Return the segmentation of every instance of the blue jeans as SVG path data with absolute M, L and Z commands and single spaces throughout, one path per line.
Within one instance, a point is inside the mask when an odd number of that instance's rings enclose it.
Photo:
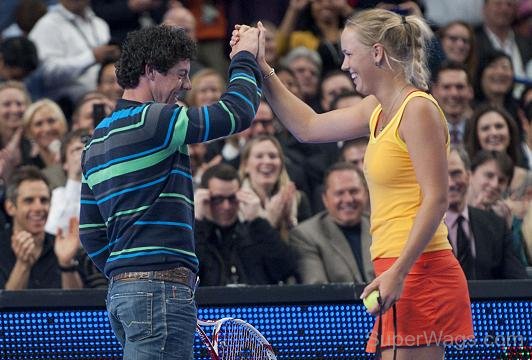
M 197 315 L 197 311 L 194 299 L 194 291 L 185 285 L 179 283 L 149 280 L 119 280 L 110 282 L 106 303 L 112 329 L 122 346 L 125 360 L 153 360 L 157 359 L 188 360 L 193 360 L 193 345 Z

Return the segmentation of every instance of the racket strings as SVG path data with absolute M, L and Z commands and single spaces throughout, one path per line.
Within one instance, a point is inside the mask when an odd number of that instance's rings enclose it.
M 217 336 L 218 340 L 218 350 L 220 359 L 248 360 L 255 359 L 269 359 L 268 354 L 263 343 L 253 330 L 242 324 L 232 321 L 226 321 L 220 329 Z

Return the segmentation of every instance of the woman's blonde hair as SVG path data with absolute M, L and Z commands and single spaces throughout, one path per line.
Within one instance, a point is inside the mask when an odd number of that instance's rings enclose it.
M 44 108 L 50 109 L 53 115 L 61 124 L 63 129 L 61 137 L 67 132 L 68 127 L 65 116 L 59 105 L 53 101 L 49 99 L 42 99 L 30 105 L 26 110 L 23 116 L 23 124 L 24 130 L 27 135 L 36 113 Z
M 393 69 L 392 63 L 401 67 L 408 82 L 421 89 L 429 90 L 430 74 L 426 62 L 426 51 L 428 43 L 433 36 L 431 29 L 423 19 L 414 15 L 403 16 L 387 10 L 379 9 L 372 9 L 359 12 L 355 14 L 347 20 L 346 27 L 355 30 L 361 43 L 369 47 L 377 43 L 382 44 L 385 50 L 385 60 L 388 66 Z
M 224 79 L 220 73 L 214 69 L 210 68 L 206 68 L 197 72 L 191 79 L 191 90 L 187 92 L 185 101 L 188 106 L 201 106 L 196 103 L 196 97 L 198 90 L 198 85 L 200 81 L 209 76 L 215 76 L 219 79 L 221 87 L 222 92 L 226 85 Z
M 250 176 L 246 172 L 246 168 L 251 152 L 252 148 L 256 145 L 262 142 L 268 141 L 272 143 L 277 150 L 279 154 L 281 161 L 281 169 L 279 177 L 275 185 L 273 190 L 273 194 L 277 193 L 281 187 L 289 183 L 290 179 L 287 172 L 285 163 L 284 154 L 282 147 L 278 140 L 274 137 L 269 135 L 259 135 L 251 139 L 247 142 L 243 149 L 241 153 L 239 171 L 239 177 L 243 181 Z
M 1 92 L 6 89 L 16 89 L 22 92 L 24 96 L 25 101 L 25 105 L 28 106 L 31 102 L 31 98 L 29 93 L 24 83 L 17 81 L 10 80 L 2 83 L 0 83 L 0 92 Z

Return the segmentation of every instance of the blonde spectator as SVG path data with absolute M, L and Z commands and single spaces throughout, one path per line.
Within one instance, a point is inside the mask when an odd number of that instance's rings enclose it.
M 23 161 L 24 155 L 28 152 L 30 147 L 28 142 L 22 140 L 22 120 L 24 112 L 31 102 L 30 97 L 25 87 L 22 83 L 15 81 L 8 81 L 0 84 L 0 178 L 7 179 L 15 167 Z
M 283 239 L 288 240 L 288 231 L 302 221 L 311 216 L 308 198 L 303 193 L 298 191 L 288 175 L 286 168 L 283 151 L 277 139 L 268 135 L 260 135 L 249 140 L 242 151 L 240 162 L 239 172 L 243 189 L 250 189 L 257 194 L 261 201 L 261 215 L 269 221 L 272 226 L 280 231 Z
M 48 99 L 44 99 L 36 102 L 29 106 L 24 114 L 23 118 L 24 134 L 33 144 L 28 163 L 34 165 L 43 170 L 43 171 L 50 181 L 52 189 L 65 183 L 66 179 L 60 165 L 60 153 L 61 141 L 67 130 L 67 125 L 65 117 L 59 106 L 54 102 Z

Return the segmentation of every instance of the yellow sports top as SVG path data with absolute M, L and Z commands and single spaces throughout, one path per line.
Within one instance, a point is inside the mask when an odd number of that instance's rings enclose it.
M 423 97 L 433 102 L 438 108 L 441 115 L 442 123 L 447 127 L 445 116 L 434 98 L 430 95 L 421 91 L 414 91 L 408 95 L 394 116 L 379 135 L 375 137 L 375 130 L 382 108 L 380 104 L 374 110 L 370 119 L 370 139 L 366 151 L 364 161 L 364 171 L 369 188 L 371 204 L 371 226 L 372 244 L 370 249 L 372 259 L 391 257 L 398 257 L 402 251 L 408 239 L 415 218 L 421 205 L 422 195 L 421 189 L 416 178 L 412 162 L 405 142 L 400 138 L 398 130 L 406 105 L 413 97 Z M 433 237 L 423 252 L 451 249 L 447 236 L 447 229 L 442 219 Z M 447 148 L 449 148 L 449 137 L 447 137 Z M 424 121 L 420 117 L 417 121 Z

